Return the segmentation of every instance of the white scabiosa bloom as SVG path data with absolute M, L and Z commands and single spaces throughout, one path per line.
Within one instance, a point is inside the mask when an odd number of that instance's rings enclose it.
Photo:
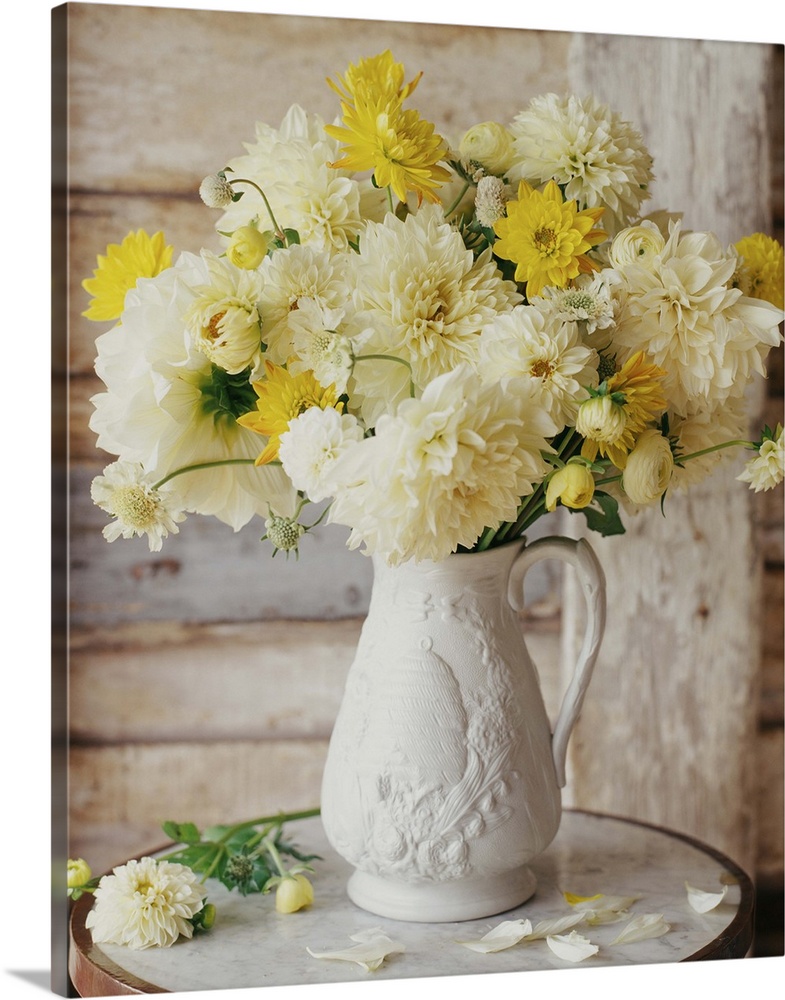
M 240 268 L 204 249 L 202 253 L 209 277 L 209 282 L 194 288 L 195 298 L 185 314 L 185 321 L 192 334 L 194 346 L 215 364 L 230 374 L 238 374 L 248 368 L 257 368 L 261 359 L 261 318 L 258 306 L 261 293 L 261 282 L 257 271 Z
M 122 945 L 137 950 L 153 947 L 170 947 L 180 936 L 191 938 L 194 930 L 190 920 L 204 905 L 204 894 L 197 875 L 187 866 L 146 857 L 115 868 L 112 874 L 104 876 L 94 894 L 94 905 L 87 915 L 85 922 L 94 942 Z
M 204 204 L 211 208 L 223 209 L 232 204 L 234 193 L 232 188 L 223 171 L 204 178 L 200 185 L 199 193 Z
M 117 461 L 107 466 L 102 475 L 95 478 L 91 485 L 91 497 L 96 505 L 111 515 L 115 519 L 103 528 L 103 535 L 109 543 L 121 537 L 147 536 L 150 551 L 160 551 L 164 537 L 180 532 L 177 524 L 185 519 L 185 514 L 179 506 L 179 500 L 166 485 L 156 490 L 139 463 Z
M 338 395 L 344 394 L 353 366 L 353 354 L 351 341 L 338 330 L 344 311 L 323 309 L 313 300 L 305 299 L 297 310 L 292 312 L 289 319 L 294 357 L 289 359 L 288 370 L 293 374 L 308 370 L 312 371 L 322 387 L 332 385 Z
M 361 426 L 353 415 L 339 413 L 334 407 L 311 407 L 289 423 L 288 430 L 280 437 L 279 456 L 284 470 L 296 488 L 306 494 L 310 500 L 317 502 L 333 495 L 335 488 L 331 473 L 339 457 L 363 439 L 364 434 Z
M 592 275 L 580 275 L 569 288 L 561 289 L 545 285 L 541 295 L 531 299 L 531 303 L 541 311 L 551 313 L 560 321 L 577 323 L 587 343 L 600 350 L 610 343 L 611 333 L 615 323 L 616 301 L 613 287 L 606 272 Z
M 785 445 L 782 428 L 779 424 L 773 438 L 765 438 L 762 442 L 757 455 L 748 461 L 743 472 L 736 478 L 740 481 L 750 483 L 750 488 L 757 492 L 771 490 L 785 479 Z
M 490 175 L 480 179 L 477 185 L 475 200 L 475 212 L 477 220 L 481 226 L 492 228 L 495 222 L 506 214 L 507 188 L 502 178 Z
M 409 560 L 441 560 L 460 546 L 471 547 L 486 526 L 496 527 L 505 520 L 514 520 L 521 496 L 529 495 L 550 469 L 542 454 L 552 452 L 547 440 L 555 431 L 555 425 L 531 395 L 529 381 L 522 379 L 484 385 L 465 364 L 431 381 L 419 399 L 405 399 L 394 414 L 384 414 L 377 423 L 374 436 L 357 444 L 337 460 L 331 471 L 336 490 L 329 521 L 350 526 L 349 548 L 365 545 L 364 552 L 380 554 L 391 566 Z
M 533 98 L 527 109 L 518 114 L 510 126 L 514 139 L 514 160 L 506 176 L 514 184 L 523 179 L 535 186 L 553 179 L 564 188 L 566 200 L 576 200 L 580 209 L 607 207 L 600 224 L 611 235 L 640 217 L 640 205 L 650 196 L 649 187 L 653 179 L 652 160 L 639 131 L 619 114 L 591 97 L 582 100 L 573 95 L 561 97 L 551 93 Z
M 508 313 L 500 314 L 482 331 L 478 371 L 485 382 L 498 382 L 505 378 L 526 378 L 531 381 L 535 396 L 546 409 L 560 429 L 567 423 L 574 423 L 580 403 L 589 398 L 587 387 L 598 386 L 598 354 L 583 344 L 577 323 L 562 321 L 552 313 L 544 313 L 532 305 L 520 305 Z
M 321 117 L 307 114 L 299 105 L 292 105 L 277 129 L 263 122 L 257 122 L 255 141 L 245 144 L 246 153 L 229 161 L 230 178 L 251 180 L 263 190 L 279 226 L 297 230 L 301 243 L 328 250 L 345 250 L 358 233 L 364 217 L 381 217 L 380 208 L 384 202 L 384 193 L 373 189 L 368 180 L 358 181 L 345 171 L 327 166 L 339 158 L 339 143 L 327 135 Z M 253 186 L 235 183 L 236 190 L 244 192 L 240 200 L 230 203 L 215 227 L 222 234 L 257 221 L 262 230 L 272 227 L 263 198 Z
M 151 279 L 142 280 L 128 293 L 121 323 L 97 339 L 96 371 L 107 390 L 92 397 L 91 429 L 97 434 L 97 446 L 123 460 L 140 463 L 154 482 L 187 465 L 232 459 L 255 459 L 259 452 L 259 436 L 236 423 L 238 414 L 254 409 L 257 396 L 243 376 L 230 376 L 193 347 L 184 317 L 196 298 L 195 289 L 209 282 L 209 273 L 204 258 L 183 253 L 174 265 Z M 237 530 L 256 514 L 265 516 L 269 504 L 286 515 L 294 510 L 296 494 L 281 468 L 232 465 L 185 473 L 173 480 L 185 511 L 214 515 Z
M 463 363 L 477 364 L 481 329 L 498 314 L 508 311 L 523 300 L 514 283 L 504 280 L 488 251 L 476 258 L 465 248 L 461 235 L 446 222 L 441 207 L 429 205 L 402 221 L 389 214 L 383 224 L 369 223 L 360 240 L 360 254 L 351 257 L 349 273 L 356 308 L 348 333 L 352 336 L 357 357 L 351 388 L 362 401 L 362 416 L 371 426 L 382 410 L 408 396 L 410 374 L 417 390 Z M 392 355 L 410 365 L 410 373 L 402 365 L 383 360 L 361 361 L 363 355 Z

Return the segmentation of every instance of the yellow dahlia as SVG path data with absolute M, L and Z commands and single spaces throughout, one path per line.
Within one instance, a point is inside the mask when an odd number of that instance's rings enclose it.
M 98 255 L 97 260 L 98 266 L 93 273 L 93 277 L 82 281 L 82 287 L 93 297 L 88 308 L 82 315 L 94 321 L 111 321 L 119 319 L 123 311 L 126 293 L 135 286 L 140 277 L 152 278 L 171 266 L 173 247 L 166 245 L 163 232 L 157 232 L 151 237 L 141 228 L 136 233 L 130 232 L 120 244 L 110 244 L 107 248 L 106 256 Z
M 589 250 L 606 239 L 607 233 L 594 227 L 605 209 L 596 208 L 579 211 L 575 201 L 565 201 L 557 184 L 551 180 L 541 192 L 522 180 L 518 189 L 518 199 L 507 204 L 507 217 L 498 220 L 494 226 L 498 239 L 494 247 L 494 254 L 516 264 L 515 279 L 527 283 L 527 298 L 539 295 L 545 286 L 563 288 L 580 274 L 600 270 L 586 255 Z
M 667 403 L 662 382 L 667 373 L 652 362 L 641 350 L 632 355 L 617 373 L 607 380 L 605 395 L 588 400 L 581 406 L 576 427 L 585 438 L 581 454 L 592 462 L 598 453 L 609 458 L 617 468 L 624 469 L 628 455 L 639 436 L 665 410 Z M 581 411 L 585 407 L 590 414 L 597 398 L 613 401 L 614 409 L 620 407 L 624 418 L 614 425 L 617 432 L 612 435 L 605 434 L 605 428 L 598 425 L 596 433 L 592 431 L 589 421 L 581 418 Z
M 342 158 L 330 164 L 333 168 L 357 171 L 372 170 L 377 187 L 389 187 L 401 201 L 405 201 L 408 192 L 415 192 L 420 204 L 424 198 L 432 202 L 439 202 L 435 190 L 451 178 L 450 172 L 437 164 L 447 153 L 444 141 L 434 130 L 434 126 L 421 118 L 416 110 L 403 110 L 400 98 L 373 95 L 357 93 L 355 106 L 342 102 L 343 126 L 327 125 L 324 131 L 344 144 Z
M 326 408 L 333 407 L 340 412 L 343 408 L 343 403 L 339 402 L 334 386 L 322 387 L 310 370 L 293 376 L 286 369 L 267 360 L 265 364 L 266 379 L 252 383 L 258 397 L 255 410 L 243 414 L 236 419 L 238 424 L 269 438 L 267 445 L 254 462 L 256 466 L 266 464 L 277 458 L 281 435 L 288 430 L 290 422 L 312 407 Z
M 765 300 L 779 308 L 783 308 L 783 287 L 785 274 L 783 260 L 783 247 L 774 239 L 762 233 L 755 233 L 736 242 L 735 247 L 741 258 L 735 277 L 734 283 L 748 296 Z
M 387 50 L 375 56 L 361 59 L 357 64 L 350 64 L 344 75 L 338 77 L 338 84 L 328 78 L 327 83 L 346 103 L 353 103 L 358 92 L 373 94 L 383 98 L 398 98 L 403 100 L 414 91 L 422 75 L 422 71 L 410 82 L 404 86 L 404 65 L 396 62 L 390 51 Z

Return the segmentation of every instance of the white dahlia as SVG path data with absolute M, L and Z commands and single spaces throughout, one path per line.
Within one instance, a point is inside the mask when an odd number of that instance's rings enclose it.
M 589 397 L 587 386 L 596 387 L 598 383 L 597 367 L 599 359 L 597 353 L 583 344 L 576 322 L 564 322 L 552 313 L 544 313 L 532 305 L 519 305 L 510 312 L 498 315 L 482 332 L 478 371 L 485 382 L 498 382 L 506 378 L 526 378 L 532 383 L 533 395 L 546 409 L 560 429 L 567 423 L 574 423 L 580 403 Z
M 103 535 L 109 543 L 121 537 L 147 536 L 150 551 L 160 551 L 164 537 L 180 532 L 177 523 L 185 520 L 185 515 L 181 509 L 178 498 L 170 486 L 165 485 L 157 489 L 138 463 L 118 461 L 107 466 L 102 475 L 95 478 L 91 485 L 91 497 L 96 505 L 111 515 L 115 519 L 103 528 Z
M 256 395 L 245 378 L 229 375 L 192 347 L 184 318 L 198 296 L 196 290 L 210 281 L 205 259 L 183 253 L 175 264 L 154 278 L 141 280 L 127 296 L 121 323 L 97 339 L 96 371 L 107 390 L 92 397 L 91 429 L 98 435 L 97 446 L 123 460 L 141 464 L 151 481 L 158 481 L 183 466 L 232 459 L 255 459 L 259 451 L 259 437 L 236 422 L 237 414 L 254 408 Z M 296 493 L 280 468 L 233 465 L 188 472 L 173 479 L 184 510 L 214 515 L 237 530 L 256 514 L 265 515 L 269 503 L 282 513 L 292 512 Z
M 307 114 L 299 105 L 292 105 L 277 130 L 263 122 L 257 122 L 255 143 L 244 143 L 247 153 L 228 161 L 228 178 L 242 197 L 229 205 L 216 224 L 218 232 L 229 232 L 258 219 L 261 230 L 273 227 L 262 197 L 253 186 L 234 182 L 240 179 L 250 179 L 264 191 L 279 226 L 297 230 L 301 243 L 311 245 L 318 249 L 345 250 L 350 240 L 354 240 L 365 217 L 379 217 L 385 193 L 374 190 L 368 180 L 357 181 L 344 170 L 337 170 L 327 165 L 339 158 L 339 143 L 327 136 L 321 117 Z
M 698 409 L 690 415 L 669 415 L 669 433 L 676 440 L 678 448 L 677 458 L 701 452 L 730 440 L 746 439 L 748 426 L 748 417 L 745 399 L 741 395 L 729 398 L 714 410 Z M 720 463 L 732 459 L 736 453 L 732 448 L 701 456 L 674 467 L 670 489 L 683 492 L 706 479 Z
M 724 249 L 712 233 L 681 233 L 680 224 L 674 224 L 662 252 L 644 265 L 631 264 L 618 270 L 624 283 L 624 301 L 613 338 L 622 361 L 638 350 L 645 350 L 650 359 L 668 373 L 662 382 L 671 408 L 682 414 L 693 412 L 698 405 L 713 411 L 731 396 L 741 395 L 754 372 L 763 373 L 763 363 L 770 348 L 781 342 L 778 327 L 784 312 L 764 301 L 745 298 L 739 289 L 729 287 L 737 263 L 734 251 Z
M 337 491 L 329 515 L 330 521 L 351 526 L 349 548 L 364 544 L 366 553 L 377 553 L 392 565 L 411 559 L 441 560 L 460 546 L 471 547 L 486 526 L 494 527 L 516 516 L 520 497 L 530 494 L 550 469 L 541 453 L 552 451 L 547 440 L 556 427 L 530 393 L 531 381 L 523 379 L 484 385 L 465 364 L 435 379 L 425 389 L 421 398 L 403 400 L 394 415 L 384 414 L 376 424 L 375 435 L 353 446 L 333 464 L 332 476 Z
M 204 905 L 204 893 L 196 874 L 187 866 L 145 857 L 115 868 L 112 874 L 103 876 L 94 894 L 94 904 L 84 920 L 94 942 L 122 945 L 137 950 L 153 947 L 169 947 L 181 936 L 191 939 L 193 932 L 191 919 Z
M 481 329 L 498 314 L 509 311 L 523 299 L 514 284 L 503 279 L 488 250 L 476 259 L 464 245 L 459 233 L 445 222 L 442 208 L 429 205 L 402 221 L 389 213 L 383 224 L 369 223 L 360 239 L 360 254 L 351 258 L 349 272 L 356 309 L 349 332 L 353 335 L 357 358 L 353 378 L 353 392 L 362 399 L 363 417 L 372 424 L 383 409 L 407 396 L 410 375 L 417 390 L 465 361 L 474 366 L 478 360 Z M 411 368 L 382 359 L 363 360 L 363 355 L 383 355 L 401 359 Z
M 639 217 L 641 204 L 650 196 L 649 187 L 653 179 L 652 160 L 639 131 L 616 112 L 591 97 L 582 100 L 573 95 L 561 97 L 551 93 L 534 98 L 527 109 L 518 114 L 510 126 L 514 139 L 514 161 L 507 174 L 509 180 L 516 184 L 523 178 L 535 187 L 552 179 L 564 187 L 566 199 L 576 201 L 580 209 L 603 207 L 607 209 L 599 223 L 611 235 Z
M 363 440 L 363 429 L 353 415 L 340 413 L 333 407 L 311 407 L 289 423 L 288 430 L 280 436 L 279 457 L 285 471 L 296 488 L 306 493 L 310 500 L 316 502 L 333 495 L 335 487 L 331 477 L 331 472 L 338 458 L 354 445 Z

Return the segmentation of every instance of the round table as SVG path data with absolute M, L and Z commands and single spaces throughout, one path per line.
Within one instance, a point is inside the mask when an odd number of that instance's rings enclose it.
M 69 970 L 74 986 L 81 997 L 294 985 L 565 968 L 572 964 L 556 956 L 542 939 L 488 955 L 472 951 L 457 942 L 480 938 L 503 920 L 555 918 L 571 912 L 563 894 L 637 896 L 629 915 L 661 912 L 671 929 L 663 936 L 629 944 L 611 944 L 624 923 L 576 928 L 600 949 L 581 966 L 635 965 L 745 957 L 753 935 L 754 895 L 751 880 L 739 866 L 716 850 L 679 833 L 633 820 L 581 811 L 565 810 L 560 830 L 551 846 L 531 866 L 539 883 L 535 895 L 522 906 L 494 917 L 456 923 L 429 924 L 389 920 L 357 908 L 346 896 L 345 887 L 351 868 L 328 846 L 318 818 L 287 825 L 287 838 L 324 859 L 315 863 L 313 906 L 291 915 L 277 914 L 272 897 L 256 894 L 243 897 L 213 880 L 207 883 L 209 901 L 215 904 L 218 918 L 211 931 L 176 943 L 171 948 L 134 951 L 121 946 L 93 944 L 84 922 L 94 898 L 87 894 L 77 901 L 71 914 Z M 308 951 L 332 951 L 352 946 L 351 935 L 377 926 L 406 949 L 389 956 L 377 971 L 369 973 L 356 964 L 312 958 Z M 704 915 L 689 905 L 685 883 L 712 893 L 728 887 L 724 902 Z

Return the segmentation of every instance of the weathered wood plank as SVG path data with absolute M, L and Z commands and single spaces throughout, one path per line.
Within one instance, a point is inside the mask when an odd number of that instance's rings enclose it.
M 759 737 L 757 745 L 758 779 L 756 786 L 758 805 L 758 841 L 755 871 L 758 878 L 782 889 L 783 875 L 783 856 L 785 852 L 785 842 L 783 832 L 783 818 L 785 814 L 785 803 L 783 799 L 783 760 L 785 753 L 782 728 L 764 731 Z

